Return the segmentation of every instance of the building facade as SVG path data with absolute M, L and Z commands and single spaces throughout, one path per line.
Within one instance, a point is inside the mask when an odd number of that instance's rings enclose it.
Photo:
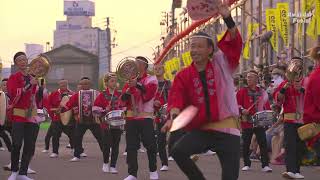
M 54 43 L 53 48 L 58 48 L 64 45 L 68 44 L 74 46 L 97 56 L 99 60 L 99 77 L 102 77 L 106 71 L 110 73 L 111 67 L 111 38 L 109 26 L 104 30 L 92 26 L 92 18 L 95 14 L 94 2 L 87 0 L 78 0 L 76 1 L 64 1 L 64 15 L 67 15 L 66 21 L 56 21 L 56 29 L 54 32 Z M 106 21 L 107 24 L 107 18 Z
M 76 90 L 77 85 L 81 77 L 89 77 L 92 81 L 92 88 L 97 89 L 98 87 L 98 83 L 99 73 L 98 75 L 99 65 L 98 56 L 71 45 L 64 45 L 51 51 L 44 53 L 49 57 L 51 66 L 50 70 L 46 78 L 46 86 L 50 92 L 57 88 L 57 82 L 61 79 L 65 79 L 69 81 L 69 89 Z

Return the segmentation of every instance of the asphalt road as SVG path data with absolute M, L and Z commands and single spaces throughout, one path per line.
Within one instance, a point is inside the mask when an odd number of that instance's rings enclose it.
M 35 156 L 31 163 L 31 168 L 38 172 L 34 175 L 29 175 L 36 180 L 101 180 L 105 179 L 112 180 L 119 180 L 124 179 L 127 175 L 127 171 L 126 158 L 122 154 L 125 148 L 125 144 L 124 137 L 122 137 L 120 152 L 117 168 L 120 173 L 116 175 L 103 173 L 101 169 L 102 167 L 102 155 L 95 140 L 90 132 L 88 131 L 84 139 L 84 145 L 85 151 L 88 155 L 88 157 L 83 159 L 79 162 L 68 162 L 72 157 L 70 149 L 64 148 L 67 144 L 67 138 L 63 135 L 61 139 L 60 154 L 58 159 L 50 159 L 49 154 L 45 154 L 41 152 L 44 146 L 44 141 L 45 131 L 40 131 L 38 138 Z M 272 173 L 265 173 L 261 172 L 260 163 L 253 163 L 253 169 L 249 172 L 240 172 L 239 180 L 282 180 L 281 173 L 285 170 L 285 166 L 270 166 L 274 169 Z M 197 163 L 204 173 L 208 180 L 221 179 L 221 170 L 217 156 L 207 156 L 201 155 L 199 160 Z M 187 179 L 176 166 L 174 162 L 171 161 L 169 165 L 170 170 L 167 172 L 159 172 L 160 178 L 162 180 L 183 180 Z M 146 153 L 139 153 L 139 171 L 138 176 L 139 180 L 147 180 L 149 175 L 147 157 Z M 320 180 L 320 171 L 312 167 L 302 167 L 302 173 L 307 180 Z M 0 165 L 2 166 L 8 163 L 10 159 L 10 154 L 6 151 L 0 151 Z M 0 180 L 6 180 L 10 173 L 1 169 L 0 172 Z M 158 160 L 158 170 L 160 167 L 160 160 Z

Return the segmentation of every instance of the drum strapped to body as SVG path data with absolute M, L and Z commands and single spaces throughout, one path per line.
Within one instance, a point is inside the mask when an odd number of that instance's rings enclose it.
M 104 123 L 105 121 L 109 126 L 110 129 L 121 129 L 123 130 L 126 123 L 125 119 L 125 115 L 123 110 L 113 110 L 109 112 L 108 112 L 105 117 L 104 119 Z
M 254 127 L 271 127 L 276 121 L 276 113 L 274 111 L 268 110 L 263 110 L 265 111 L 260 111 L 256 113 L 252 116 L 252 122 Z
M 69 124 L 72 117 L 72 110 L 67 111 L 62 113 L 60 113 L 60 118 L 63 125 L 67 125 Z M 64 107 L 69 100 L 71 96 L 72 95 L 67 95 L 69 96 L 63 96 L 61 101 L 60 104 L 61 107 Z
M 320 124 L 316 123 L 309 123 L 304 125 L 299 128 L 298 129 L 298 134 L 301 140 L 307 140 L 312 138 L 320 133 Z
M 100 120 L 98 117 L 94 117 L 93 115 L 92 108 L 95 100 L 98 94 L 98 91 L 91 89 L 89 90 L 80 90 L 79 93 L 78 102 L 79 100 L 79 123 L 82 124 L 100 124 Z
M 0 91 L 0 125 L 4 125 L 6 123 L 6 119 L 7 103 L 6 94 L 2 91 Z

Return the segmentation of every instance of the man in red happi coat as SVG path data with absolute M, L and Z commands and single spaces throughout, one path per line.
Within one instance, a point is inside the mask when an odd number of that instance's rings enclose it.
M 164 77 L 164 66 L 160 64 L 154 66 L 154 71 L 156 76 L 158 80 L 158 88 L 155 99 L 154 104 L 156 118 L 155 119 L 156 126 L 157 140 L 157 144 L 159 155 L 162 165 L 162 166 L 159 171 L 167 171 L 168 169 L 168 158 L 166 148 L 167 141 L 166 143 L 167 133 L 165 132 L 161 132 L 161 129 L 164 125 L 167 119 L 167 112 L 165 108 L 164 110 L 164 106 L 167 105 L 168 101 L 168 96 L 169 90 L 171 86 L 171 82 L 169 80 L 165 80 Z
M 154 112 L 154 101 L 156 93 L 158 86 L 158 82 L 156 77 L 147 74 L 148 64 L 148 59 L 142 56 L 139 56 L 135 58 L 139 71 L 139 76 L 129 80 L 127 84 L 123 88 L 123 94 L 121 98 L 124 102 L 127 109 L 126 112 L 126 138 L 127 152 L 128 176 L 123 180 L 136 180 L 137 178 L 138 165 L 137 158 L 137 151 L 140 146 L 140 142 L 141 140 L 147 151 L 149 163 L 149 171 L 150 179 L 160 179 L 157 172 L 156 159 L 156 141 L 155 136 L 153 116 Z
M 163 128 L 164 131 L 170 129 L 175 118 L 178 114 L 186 108 L 191 105 L 198 108 L 198 113 L 184 129 L 187 133 L 176 142 L 171 152 L 174 159 L 180 168 L 189 179 L 194 180 L 203 180 L 205 177 L 195 163 L 190 158 L 191 155 L 201 153 L 213 148 L 217 153 L 221 163 L 223 180 L 236 180 L 239 174 L 240 148 L 240 133 L 238 119 L 239 112 L 235 95 L 232 75 L 235 71 L 238 65 L 242 47 L 242 39 L 231 16 L 229 8 L 225 5 L 221 5 L 219 12 L 223 18 L 228 28 L 226 33 L 217 45 L 220 50 L 214 53 L 214 45 L 210 36 L 203 32 L 199 32 L 191 36 L 190 45 L 190 50 L 193 63 L 189 66 L 179 72 L 174 79 L 169 95 L 168 106 L 168 110 L 171 116 Z
M 102 120 L 100 126 L 102 130 L 103 152 L 103 157 L 104 161 L 102 171 L 108 173 L 117 174 L 118 172 L 116 166 L 117 161 L 119 152 L 119 147 L 121 136 L 123 132 L 122 127 L 118 126 L 113 126 L 109 125 L 106 121 Z M 104 76 L 104 81 L 106 89 L 99 94 L 94 103 L 93 112 L 100 118 L 104 119 L 106 115 L 112 111 L 117 110 L 122 110 L 122 103 L 120 99 L 121 93 L 116 89 L 117 82 L 117 78 L 115 73 L 109 73 Z M 109 165 L 109 159 L 112 160 Z M 110 150 L 111 152 L 111 159 L 110 157 Z
M 18 72 L 11 75 L 7 83 L 8 93 L 10 100 L 8 108 L 8 116 L 12 123 L 12 141 L 11 164 L 11 169 L 12 173 L 8 180 L 13 180 L 17 179 L 24 180 L 31 180 L 31 178 L 27 177 L 27 172 L 29 164 L 34 154 L 35 150 L 35 145 L 37 137 L 39 130 L 39 126 L 40 118 L 38 115 L 38 109 L 43 109 L 44 101 L 44 92 L 43 86 L 38 85 L 38 80 L 34 77 L 27 73 L 27 68 L 28 60 L 24 52 L 19 52 L 15 54 L 14 59 L 15 66 L 19 67 L 18 68 Z M 20 169 L 19 167 L 20 149 L 21 151 L 22 144 L 24 144 L 22 155 Z
M 313 123 L 317 124 L 319 129 L 320 123 L 320 82 L 320 46 L 317 46 L 313 48 L 311 52 L 311 56 L 315 63 L 315 67 L 313 71 L 309 76 L 307 85 L 305 93 L 304 104 L 304 109 L 303 120 L 305 124 Z M 307 145 L 314 148 L 317 153 L 318 162 L 320 159 L 320 133 L 318 133 L 318 134 L 309 140 L 308 139 Z
M 275 91 L 275 99 L 278 105 L 282 106 L 283 110 L 284 134 L 284 144 L 286 156 L 285 155 L 286 172 L 282 173 L 284 177 L 292 179 L 301 179 L 305 177 L 300 174 L 300 168 L 304 147 L 304 142 L 299 138 L 297 129 L 302 126 L 303 122 L 303 112 L 304 94 L 305 90 L 303 87 L 303 76 L 297 76 L 292 80 L 286 80 L 279 85 Z M 302 59 L 298 57 L 293 57 L 290 63 L 294 63 L 296 62 L 302 65 L 303 65 Z
M 68 90 L 68 81 L 63 79 L 58 82 L 59 87 L 60 88 L 53 92 L 49 95 L 49 114 L 52 120 L 51 125 L 53 138 L 52 136 L 52 144 L 53 150 L 51 155 L 49 157 L 54 158 L 58 157 L 59 144 L 59 140 L 61 136 L 61 133 L 64 132 L 68 137 L 70 141 L 71 149 L 73 149 L 73 135 L 73 126 L 69 124 L 70 125 L 63 125 L 61 121 L 60 114 L 58 111 L 60 106 L 61 101 L 64 96 L 70 96 L 74 94 L 69 88 Z
M 251 161 L 249 157 L 250 153 L 249 150 L 253 134 L 255 134 L 260 148 L 261 155 L 262 171 L 266 172 L 270 172 L 273 170 L 269 166 L 269 159 L 267 146 L 266 133 L 266 127 L 254 127 L 252 122 L 250 121 L 256 113 L 265 110 L 270 110 L 270 105 L 267 92 L 262 88 L 257 86 L 258 80 L 258 73 L 252 69 L 247 75 L 247 79 L 248 87 L 241 88 L 237 93 L 237 100 L 240 108 L 241 118 L 241 122 L 243 145 L 243 153 L 244 167 L 241 169 L 244 171 L 248 171 L 251 165 Z

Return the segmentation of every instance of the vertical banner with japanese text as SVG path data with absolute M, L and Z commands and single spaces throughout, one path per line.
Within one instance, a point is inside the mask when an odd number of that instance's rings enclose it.
M 287 47 L 289 47 L 289 37 L 290 27 L 289 10 L 289 3 L 277 3 L 277 5 L 279 21 L 280 24 L 279 25 L 280 34 L 284 42 L 284 45 Z
M 270 38 L 270 42 L 272 47 L 275 52 L 278 52 L 278 36 L 277 19 L 277 9 L 266 9 L 266 19 L 267 31 L 272 31 L 272 37 Z

